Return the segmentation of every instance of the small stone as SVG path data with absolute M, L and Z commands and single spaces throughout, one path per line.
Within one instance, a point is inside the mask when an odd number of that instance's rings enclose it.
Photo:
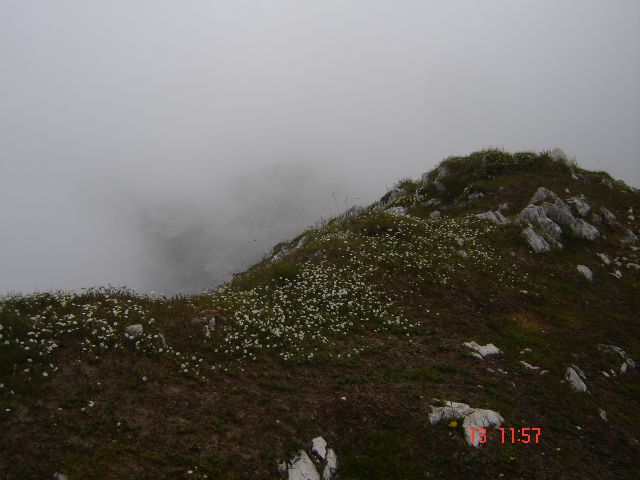
M 570 366 L 572 367 L 568 367 L 565 373 L 565 379 L 569 384 L 573 390 L 580 392 L 587 392 L 587 387 L 584 381 L 586 378 L 583 373 L 579 368 L 574 365 Z
M 487 356 L 499 354 L 502 352 L 493 344 L 489 343 L 485 345 L 480 345 L 474 341 L 469 342 L 464 342 L 463 345 L 469 348 L 481 356 L 479 358 L 483 358 Z
M 441 216 L 441 212 L 437 210 L 433 212 L 428 217 L 432 220 L 436 220 L 440 218 Z
M 481 192 L 474 192 L 468 195 L 468 199 L 469 201 L 473 201 L 478 200 L 484 198 L 484 194 Z
M 604 265 L 609 265 L 611 264 L 611 260 L 610 259 L 606 254 L 602 253 L 598 253 L 597 256 L 600 258 Z
M 638 241 L 638 237 L 637 236 L 631 229 L 627 228 L 626 232 L 620 240 L 622 244 L 634 244 Z
M 583 265 L 579 265 L 578 264 L 577 269 L 587 280 L 592 281 L 593 277 L 593 273 L 592 272 L 587 266 Z
M 599 415 L 601 419 L 605 422 L 608 422 L 607 414 L 605 410 L 601 409 L 599 409 Z

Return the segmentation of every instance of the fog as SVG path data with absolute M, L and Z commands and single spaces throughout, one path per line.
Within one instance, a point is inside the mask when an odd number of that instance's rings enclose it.
M 372 202 L 401 177 L 416 177 L 447 156 L 495 146 L 512 151 L 562 148 L 585 168 L 604 169 L 635 186 L 640 186 L 640 1 L 439 1 L 241 1 L 82 0 L 0 1 L 0 293 L 112 284 L 171 294 L 197 291 L 214 285 L 259 260 L 276 243 L 352 205 Z

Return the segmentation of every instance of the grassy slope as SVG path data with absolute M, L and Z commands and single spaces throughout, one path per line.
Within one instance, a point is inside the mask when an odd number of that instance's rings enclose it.
M 626 218 L 629 207 L 640 212 L 640 195 L 619 182 L 611 189 L 601 183 L 608 175 L 578 170 L 583 179 L 572 179 L 571 167 L 541 155 L 489 151 L 447 160 L 446 192 L 439 195 L 431 183 L 404 182 L 403 187 L 420 195 L 401 197 L 395 203 L 408 206 L 412 216 L 394 216 L 372 208 L 356 217 L 339 218 L 305 234 L 305 243 L 278 261 L 259 263 L 216 293 L 168 299 L 138 296 L 126 291 L 95 290 L 72 294 L 45 294 L 6 298 L 0 306 L 1 335 L 10 345 L 0 345 L 0 477 L 12 479 L 46 478 L 58 470 L 72 478 L 276 478 L 276 462 L 321 433 L 337 449 L 341 478 L 499 478 L 633 478 L 640 465 L 640 390 L 637 371 L 607 380 L 599 371 L 620 366 L 620 358 L 597 350 L 598 343 L 616 344 L 640 360 L 639 272 L 622 266 L 623 280 L 612 277 L 595 255 L 600 252 L 637 262 L 637 253 L 618 243 L 622 231 L 600 228 L 607 238 L 591 243 L 565 237 L 565 248 L 539 257 L 530 252 L 516 225 L 495 226 L 467 216 L 508 202 L 507 215 L 515 216 L 540 185 L 566 197 L 583 192 L 595 210 L 604 205 L 637 232 L 637 223 Z M 430 398 L 448 399 L 500 411 L 511 427 L 541 427 L 542 437 L 539 445 L 502 445 L 494 438 L 480 450 L 466 446 L 461 430 L 428 424 Z M 561 382 L 565 367 L 574 362 L 586 372 L 590 394 L 577 394 Z M 495 343 L 505 354 L 482 361 L 474 360 L 460 343 L 470 340 Z M 189 320 L 206 309 L 225 315 L 208 339 Z M 439 197 L 444 218 L 435 222 L 426 220 L 435 207 L 424 207 L 425 199 Z M 144 338 L 127 339 L 121 329 L 136 322 L 145 325 Z M 575 269 L 584 263 L 594 270 L 595 280 L 589 284 Z M 542 376 L 521 366 L 521 359 L 550 371 Z M 484 191 L 485 197 L 472 203 L 462 202 L 470 191 Z M 468 257 L 460 256 L 457 238 L 464 238 Z M 606 409 L 610 422 L 600 420 L 599 408 Z M 162 332 L 168 347 L 156 335 Z

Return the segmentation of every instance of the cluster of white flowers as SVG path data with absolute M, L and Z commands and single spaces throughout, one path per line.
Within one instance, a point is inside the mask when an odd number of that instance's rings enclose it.
M 0 327 L 9 337 L 0 344 L 0 348 L 14 348 L 21 352 L 20 358 L 13 368 L 15 372 L 24 374 L 28 379 L 37 374 L 46 378 L 60 368 L 54 364 L 55 352 L 66 342 L 71 342 L 80 347 L 82 354 L 88 357 L 99 358 L 105 351 L 126 349 L 150 355 L 164 355 L 174 358 L 182 374 L 198 375 L 202 359 L 189 354 L 176 351 L 168 344 L 150 316 L 147 306 L 150 302 L 165 300 L 155 295 L 136 295 L 130 289 L 96 288 L 75 292 L 65 291 L 27 295 L 12 295 L 0 300 L 0 312 L 4 312 L 5 324 Z M 126 333 L 125 328 L 132 324 L 144 324 L 144 333 L 135 336 Z
M 375 208 L 360 214 L 356 221 L 375 227 L 374 232 L 352 227 L 345 219 L 338 219 L 307 233 L 302 251 L 292 275 L 263 282 L 252 288 L 244 288 L 232 281 L 213 293 L 179 299 L 192 310 L 204 303 L 225 312 L 232 321 L 215 327 L 212 334 L 203 336 L 204 345 L 199 342 L 183 353 L 169 346 L 150 314 L 151 306 L 172 309 L 171 302 L 158 295 L 137 295 L 131 290 L 107 288 L 80 291 L 8 296 L 0 300 L 0 348 L 16 348 L 20 354 L 12 370 L 29 378 L 46 378 L 58 370 L 54 355 L 63 343 L 79 346 L 83 355 L 97 358 L 105 351 L 123 349 L 149 355 L 162 355 L 171 358 L 181 374 L 200 377 L 206 368 L 225 370 L 235 361 L 255 360 L 260 350 L 274 351 L 284 361 L 315 361 L 322 357 L 349 358 L 360 353 L 363 347 L 351 340 L 364 331 L 389 332 L 409 336 L 421 326 L 406 319 L 402 309 L 408 297 L 429 285 L 453 287 L 455 282 L 464 282 L 470 271 L 490 276 L 506 289 L 514 288 L 527 278 L 498 248 L 492 246 L 502 227 L 486 223 L 472 216 L 431 221 L 412 216 L 392 215 Z M 143 328 L 127 333 L 125 327 L 139 323 Z M 291 249 L 289 254 L 299 255 L 300 249 Z

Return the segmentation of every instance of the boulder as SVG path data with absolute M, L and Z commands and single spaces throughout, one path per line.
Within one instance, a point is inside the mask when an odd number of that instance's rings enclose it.
M 436 220 L 440 218 L 441 216 L 441 212 L 437 210 L 433 212 L 429 215 L 430 220 Z
M 447 421 L 462 418 L 470 414 L 475 410 L 468 405 L 463 403 L 446 401 L 444 406 L 432 406 L 430 407 L 432 411 L 429 415 L 430 424 L 434 425 L 442 421 Z
M 336 476 L 338 468 L 338 463 L 337 456 L 335 452 L 332 448 L 328 448 L 326 456 L 326 463 L 323 472 L 322 476 L 322 480 L 333 480 Z
M 563 150 L 559 148 L 556 148 L 549 153 L 549 157 L 555 161 L 559 161 L 568 163 L 572 161 L 570 159 L 568 156 Z
M 537 191 L 534 194 L 530 201 L 530 204 L 535 204 L 541 201 L 545 200 L 549 200 L 553 201 L 557 198 L 556 194 L 545 187 L 539 187 Z
M 492 410 L 482 409 L 475 409 L 472 413 L 464 418 L 463 423 L 463 427 L 465 430 L 465 437 L 468 444 L 475 447 L 479 447 L 480 435 L 480 431 L 478 429 L 483 428 L 487 429 L 491 427 L 499 428 L 505 421 L 503 417 L 498 413 Z
M 327 442 L 321 435 L 312 439 L 312 443 L 311 452 L 319 457 L 321 461 L 325 459 L 327 452 Z
M 289 465 L 286 468 L 287 480 L 320 480 L 320 476 L 313 462 L 304 450 L 300 450 L 297 455 L 292 458 Z
M 480 428 L 499 427 L 505 422 L 504 418 L 497 412 L 490 410 L 473 408 L 466 404 L 456 402 L 446 401 L 444 406 L 431 406 L 432 411 L 429 415 L 430 424 L 434 425 L 442 421 L 448 421 L 452 420 L 463 419 L 463 427 L 465 430 L 465 438 L 469 446 L 478 447 L 480 439 Z
M 567 203 L 571 204 L 575 209 L 580 216 L 585 217 L 588 215 L 591 210 L 591 206 L 586 202 L 584 195 L 579 195 L 581 196 L 576 196 L 571 198 L 567 200 Z
M 620 224 L 613 213 L 604 207 L 601 207 L 600 212 L 600 216 L 605 223 L 610 227 L 616 229 L 614 228 L 619 228 Z
M 547 234 L 547 236 L 556 240 L 559 241 L 562 235 L 562 229 L 552 220 L 548 217 L 544 209 L 540 206 L 530 204 L 521 211 L 519 217 L 534 226 L 538 227 Z
M 498 211 L 487 211 L 487 212 L 476 214 L 477 218 L 490 221 L 497 224 L 505 224 L 509 223 L 506 217 L 505 217 Z
M 529 226 L 522 231 L 522 235 L 534 251 L 536 253 L 544 253 L 550 251 L 550 247 L 546 240 L 535 232 L 531 226 Z
M 577 237 L 592 241 L 596 240 L 600 235 L 598 231 L 595 227 L 581 219 L 576 219 L 571 212 L 569 208 L 559 197 L 553 203 L 545 202 L 541 205 L 547 216 L 549 218 L 559 225 L 569 227 L 573 234 Z

